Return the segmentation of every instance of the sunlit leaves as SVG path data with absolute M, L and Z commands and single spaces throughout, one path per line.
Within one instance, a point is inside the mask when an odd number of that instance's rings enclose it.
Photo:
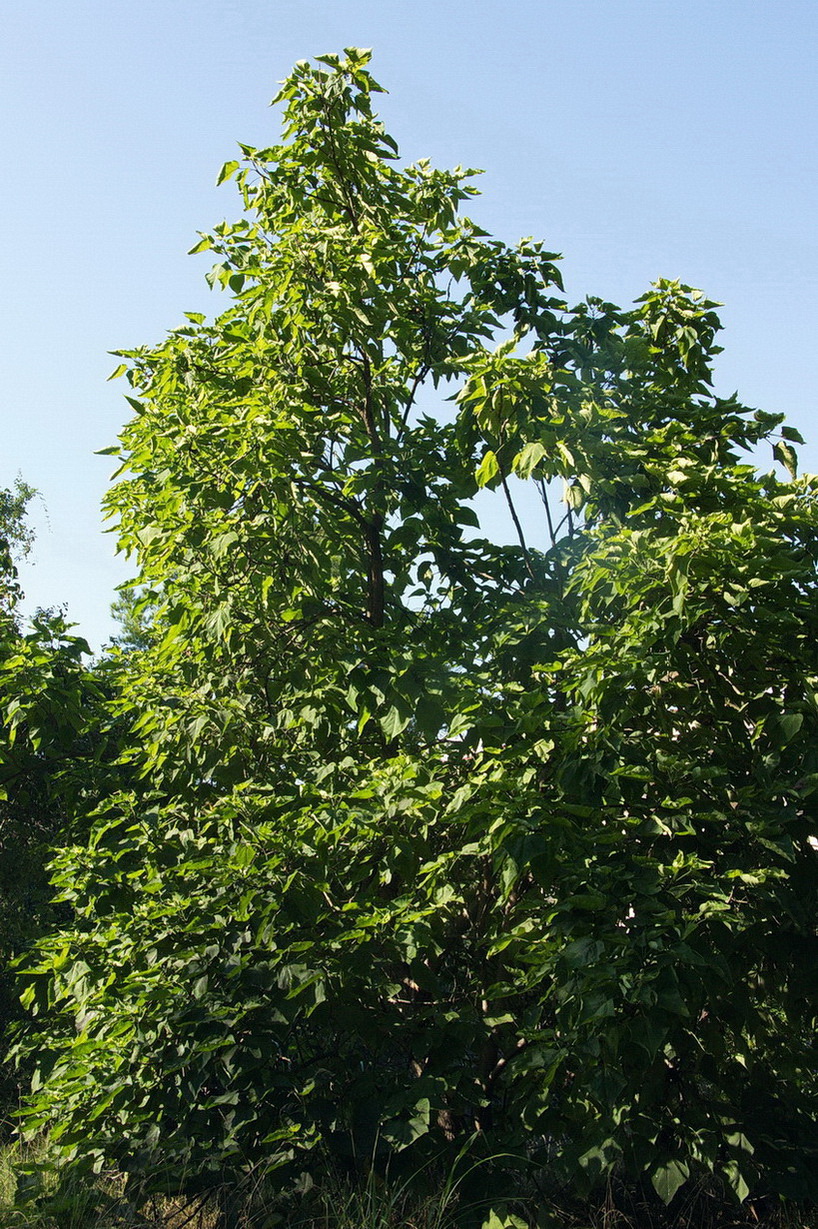
M 478 487 L 484 487 L 490 484 L 498 476 L 500 472 L 498 460 L 494 451 L 489 449 L 475 472 L 475 477 Z

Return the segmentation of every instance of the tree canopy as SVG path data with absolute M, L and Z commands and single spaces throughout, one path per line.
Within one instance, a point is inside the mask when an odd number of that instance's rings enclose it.
M 797 431 L 712 390 L 719 323 L 714 302 L 677 281 L 659 281 L 628 311 L 594 298 L 568 305 L 554 254 L 530 239 L 509 247 L 463 216 L 474 172 L 405 164 L 375 114 L 367 53 L 351 50 L 297 66 L 282 87 L 283 140 L 266 150 L 245 146 L 220 176 L 239 185 L 244 214 L 201 238 L 228 306 L 212 323 L 195 312 L 159 345 L 121 352 L 134 415 L 113 449 L 120 466 L 106 505 L 136 566 L 135 645 L 119 654 L 111 706 L 121 734 L 120 777 L 97 799 L 90 832 L 57 853 L 53 881 L 72 920 L 41 942 L 25 973 L 38 1065 L 28 1123 L 73 1164 L 115 1165 L 158 1186 L 215 1182 L 225 1173 L 277 1169 L 283 1184 L 316 1165 L 364 1157 L 414 1168 L 464 1149 L 589 1183 L 618 1166 L 670 1198 L 691 1173 L 713 1171 L 735 1189 L 815 1194 L 816 833 L 818 646 L 816 479 L 797 475 Z M 519 541 L 502 547 L 484 537 L 472 501 L 481 488 L 508 504 Z M 540 493 L 542 522 L 524 524 L 513 500 L 520 479 Z M 766 446 L 779 468 L 759 471 Z

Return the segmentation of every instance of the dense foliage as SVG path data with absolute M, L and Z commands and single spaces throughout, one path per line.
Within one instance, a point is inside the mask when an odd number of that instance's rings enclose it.
M 472 173 L 398 164 L 396 146 L 373 115 L 366 54 L 296 65 L 282 90 L 284 142 L 225 165 L 243 195 L 244 217 L 202 238 L 230 304 L 212 324 L 196 314 L 158 346 L 122 353 L 135 415 L 121 435 L 119 476 L 107 501 L 124 549 L 138 560 L 135 639 L 117 658 L 116 719 L 127 726 L 120 783 L 97 808 L 91 835 L 58 853 L 54 880 L 73 921 L 43 942 L 26 975 L 39 1059 L 28 1129 L 49 1129 L 56 1149 L 79 1164 L 114 1164 L 154 1182 L 202 1184 L 254 1168 L 279 1168 L 282 1184 L 314 1165 L 374 1157 L 414 1169 L 469 1148 L 575 1181 L 618 1170 L 649 1179 L 666 1200 L 693 1171 L 712 1170 L 743 1196 L 751 1187 L 814 1196 L 817 1098 L 814 1075 L 818 624 L 816 479 L 796 476 L 795 431 L 710 389 L 718 321 L 713 304 L 681 284 L 661 281 L 627 312 L 593 298 L 571 309 L 563 300 L 555 256 L 533 241 L 509 248 L 460 215 Z M 504 548 L 482 538 L 471 501 L 483 487 L 508 504 L 520 541 Z M 525 526 L 512 501 L 521 479 L 542 495 L 542 524 Z M 751 459 L 766 442 L 784 470 L 759 474 Z
M 27 626 L 19 612 L 21 593 L 15 561 L 29 553 L 34 536 L 26 521 L 26 507 L 37 492 L 19 479 L 13 488 L 0 491 L 0 1037 L 6 1050 L 12 1024 L 22 1016 L 10 966 L 44 930 L 50 930 L 69 913 L 52 908 L 47 867 L 55 844 L 86 834 L 84 817 L 110 788 L 111 765 L 119 751 L 105 702 L 105 669 L 93 675 L 82 662 L 89 651 L 85 641 L 73 634 L 59 611 L 39 611 Z M 18 1103 L 20 1077 L 4 1061 L 0 1068 L 0 1125 Z

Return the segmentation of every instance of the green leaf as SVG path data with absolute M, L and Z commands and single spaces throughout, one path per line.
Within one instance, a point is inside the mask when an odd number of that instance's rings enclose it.
M 429 1099 L 425 1097 L 418 1100 L 414 1107 L 414 1112 L 410 1117 L 394 1119 L 384 1124 L 381 1130 L 382 1137 L 398 1151 L 403 1150 L 428 1133 L 430 1124 L 431 1108 Z
M 492 450 L 487 450 L 481 463 L 475 471 L 475 477 L 478 487 L 483 488 L 490 484 L 499 474 L 499 464 L 496 455 Z
M 652 1171 L 651 1182 L 660 1199 L 667 1205 L 671 1202 L 677 1192 L 689 1177 L 689 1168 L 687 1164 L 678 1160 L 672 1159 Z
M 411 718 L 409 714 L 402 712 L 395 706 L 391 706 L 380 720 L 380 725 L 384 735 L 388 742 L 394 742 L 407 726 Z
M 724 1173 L 728 1183 L 735 1193 L 740 1203 L 743 1203 L 750 1194 L 750 1188 L 739 1167 L 738 1163 L 734 1161 L 729 1161 L 724 1168 Z
M 796 478 L 798 466 L 797 455 L 792 447 L 781 439 L 773 445 L 773 453 L 775 458 L 784 465 L 792 478 Z
M 782 713 L 778 720 L 778 725 L 781 732 L 783 744 L 789 743 L 801 729 L 803 724 L 804 718 L 802 713 Z
M 481 1229 L 528 1229 L 528 1222 L 522 1218 L 503 1209 L 492 1207 L 482 1223 Z
M 239 162 L 232 160 L 224 163 L 220 171 L 216 183 L 218 187 L 221 184 L 232 177 L 239 168 Z
M 546 450 L 543 444 L 538 441 L 534 441 L 527 444 L 514 458 L 513 467 L 515 473 L 521 478 L 525 479 L 530 477 L 533 471 L 546 454 Z
M 212 553 L 215 558 L 223 558 L 239 540 L 239 536 L 237 532 L 233 530 L 229 530 L 213 538 L 212 549 Z

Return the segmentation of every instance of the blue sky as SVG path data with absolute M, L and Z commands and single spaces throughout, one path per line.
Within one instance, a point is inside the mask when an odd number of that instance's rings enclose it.
M 105 383 L 115 363 L 107 351 L 157 341 L 190 310 L 213 311 L 217 304 L 204 282 L 208 257 L 187 257 L 197 232 L 239 212 L 231 188 L 214 188 L 216 172 L 240 142 L 267 144 L 277 137 L 278 120 L 267 104 L 294 61 L 348 45 L 373 46 L 375 74 L 389 90 L 379 109 L 406 158 L 485 168 L 470 215 L 507 241 L 531 234 L 563 254 L 568 293 L 576 300 L 591 292 L 625 304 L 660 276 L 678 277 L 723 302 L 724 350 L 718 370 L 718 392 L 738 391 L 747 404 L 785 413 L 808 439 L 802 463 L 818 470 L 814 316 L 818 295 L 816 46 L 818 7 L 813 0 L 471 0 L 469 4 L 402 0 L 170 0 L 47 0 L 37 3 L 7 0 L 0 23 L 0 135 L 4 184 L 0 199 L 2 296 L 0 367 L 0 486 L 21 473 L 43 496 L 33 512 L 39 540 L 23 576 L 29 604 L 63 605 L 95 646 L 110 634 L 109 603 L 127 568 L 101 530 L 99 505 L 112 461 L 92 454 L 113 442 L 127 411 L 121 383 Z

